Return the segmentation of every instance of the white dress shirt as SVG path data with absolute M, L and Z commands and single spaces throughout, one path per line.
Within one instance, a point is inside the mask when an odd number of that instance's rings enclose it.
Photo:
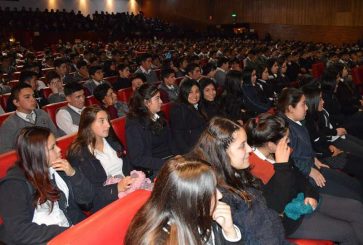
M 122 177 L 124 176 L 122 171 L 123 163 L 123 159 L 118 157 L 116 152 L 108 143 L 104 138 L 103 141 L 104 143 L 103 152 L 101 152 L 95 149 L 94 151 L 94 155 L 101 163 L 101 164 L 105 171 L 108 178 L 110 177 L 114 177 L 118 176 Z
M 73 124 L 73 121 L 71 116 L 69 112 L 68 111 L 64 109 L 60 109 L 56 114 L 56 123 L 59 128 L 64 132 L 67 134 L 71 134 L 77 132 L 78 132 L 79 125 L 77 125 Z M 80 115 L 84 108 L 80 109 L 68 104 L 68 108 L 69 107 L 74 111 Z

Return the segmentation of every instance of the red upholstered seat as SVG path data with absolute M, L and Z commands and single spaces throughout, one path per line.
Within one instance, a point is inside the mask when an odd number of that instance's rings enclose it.
M 116 76 L 112 76 L 110 77 L 105 77 L 104 80 L 109 82 L 111 84 L 115 83 L 117 81 L 118 77 Z
M 15 112 L 7 112 L 9 113 L 5 113 L 1 115 L 0 116 L 0 127 L 4 121 L 11 115 Z
M 69 147 L 70 145 L 75 139 L 77 135 L 77 133 L 75 133 L 73 134 L 68 135 L 58 138 L 57 141 L 57 146 L 61 149 L 62 157 L 65 158 Z
M 323 74 L 325 67 L 324 63 L 320 62 L 313 64 L 312 67 L 312 75 L 314 78 L 318 78 Z
M 297 245 L 332 245 L 335 244 L 331 241 L 319 240 L 313 240 L 297 239 L 287 239 Z
M 161 110 L 163 112 L 164 112 L 165 117 L 168 122 L 169 122 L 170 118 L 170 110 L 173 105 L 173 103 L 171 102 L 163 104 L 162 103 Z
M 56 114 L 59 108 L 63 107 L 63 106 L 67 105 L 68 102 L 66 101 L 62 101 L 64 102 L 61 102 L 49 104 L 43 107 L 42 109 L 46 111 L 50 117 L 51 119 L 54 123 L 56 126 Z
M 12 167 L 17 159 L 17 155 L 15 151 L 9 151 L 11 152 L 7 152 L 0 155 L 0 179 L 6 176 L 6 173 L 9 168 Z
M 2 95 L 1 95 L 0 99 L 1 99 L 0 103 L 4 110 L 6 109 L 8 98 L 10 97 L 11 93 L 6 93 Z
M 123 245 L 125 236 L 129 225 L 134 216 L 141 206 L 146 202 L 150 195 L 150 192 L 145 190 L 137 190 L 129 195 L 112 203 L 89 217 L 80 223 L 68 229 L 51 240 L 47 245 L 88 245 L 111 244 Z
M 52 92 L 52 90 L 48 87 L 46 87 L 42 89 L 41 90 L 40 92 L 44 95 L 42 96 L 47 99 Z
M 178 85 L 179 86 L 181 81 L 185 78 L 183 77 L 185 76 L 176 78 L 175 82 L 177 86 Z
M 128 102 L 131 97 L 133 93 L 131 86 L 130 88 L 121 89 L 117 91 L 117 96 L 118 100 L 123 102 L 128 103 Z
M 117 136 L 124 146 L 126 149 L 127 144 L 126 143 L 126 136 L 125 131 L 126 117 L 122 117 L 114 119 L 111 122 L 111 124 Z
M 100 104 L 96 98 L 92 95 L 91 96 L 87 96 L 86 99 L 85 104 L 87 105 L 85 106 L 96 105 L 100 105 Z
M 13 80 L 8 82 L 10 83 L 8 85 L 12 88 L 13 88 L 19 84 L 19 80 Z

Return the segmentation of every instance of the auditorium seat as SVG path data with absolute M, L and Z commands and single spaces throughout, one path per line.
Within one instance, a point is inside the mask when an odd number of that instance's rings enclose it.
M 126 122 L 126 116 L 118 118 L 112 120 L 111 123 L 112 126 L 117 136 L 121 142 L 124 146 L 125 148 L 127 147 L 126 140 L 125 126 Z
M 53 92 L 52 91 L 50 87 L 46 87 L 42 89 L 41 88 L 40 92 L 43 96 L 44 98 L 48 99 L 49 95 Z
M 109 82 L 111 85 L 115 83 L 117 81 L 118 77 L 119 76 L 111 76 L 109 77 L 105 77 L 104 80 Z
M 9 81 L 8 85 L 12 88 L 13 88 L 19 84 L 19 80 L 11 80 L 13 81 Z
M 0 116 L 0 127 L 6 119 L 15 112 L 7 112 L 9 113 L 5 113 L 1 115 Z
M 17 71 L 12 74 L 12 79 L 15 80 L 19 80 L 21 72 L 19 71 Z
M 87 105 L 85 106 L 96 105 L 100 105 L 100 104 L 96 98 L 92 95 L 91 96 L 87 96 L 86 99 L 85 104 Z
M 131 86 L 130 88 L 121 89 L 117 91 L 117 98 L 118 100 L 123 102 L 128 103 L 128 102 L 131 97 L 133 93 Z
M 161 110 L 164 114 L 167 121 L 169 122 L 170 118 L 170 112 L 171 108 L 173 105 L 173 103 L 171 102 L 163 104 L 162 103 Z
M 45 110 L 47 112 L 51 119 L 54 123 L 56 126 L 56 114 L 59 108 L 63 107 L 63 106 L 67 105 L 68 102 L 67 101 L 63 101 L 63 102 L 54 103 L 46 105 L 41 109 Z
M 123 245 L 125 236 L 129 225 L 135 215 L 140 208 L 147 200 L 150 196 L 151 192 L 144 190 L 137 190 L 129 195 L 110 204 L 92 215 L 83 221 L 60 234 L 49 241 L 48 245 L 90 245 L 107 244 L 112 245 L 114 244 Z
M 185 76 L 176 78 L 175 82 L 177 86 L 178 85 L 179 86 L 181 81 L 185 78 L 183 77 Z
M 319 240 L 313 240 L 297 239 L 287 239 L 291 242 L 297 245 L 333 245 L 335 244 L 331 241 Z
M 318 78 L 323 74 L 325 67 L 324 63 L 320 62 L 313 64 L 312 67 L 312 75 L 314 78 Z
M 75 139 L 77 137 L 77 133 L 73 133 L 75 134 L 66 135 L 61 137 L 56 140 L 57 144 L 57 146 L 61 149 L 61 153 L 63 158 L 66 158 L 66 156 L 68 149 L 71 144 Z
M 8 98 L 10 97 L 11 93 L 6 93 L 2 95 L 1 95 L 0 99 L 1 99 L 0 103 L 3 109 L 5 110 L 7 105 Z
M 6 176 L 6 173 L 9 168 L 12 167 L 17 159 L 17 155 L 15 151 L 14 150 L 12 151 L 1 154 L 0 155 L 0 179 Z

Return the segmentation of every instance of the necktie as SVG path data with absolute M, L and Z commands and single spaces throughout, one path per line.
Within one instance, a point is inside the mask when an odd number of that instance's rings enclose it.
M 34 114 L 32 113 L 26 115 L 26 119 L 32 124 L 35 124 L 35 120 L 34 120 L 32 115 Z

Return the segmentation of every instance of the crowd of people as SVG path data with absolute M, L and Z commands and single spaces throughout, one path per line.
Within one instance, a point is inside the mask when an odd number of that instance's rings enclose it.
M 215 38 L 196 39 L 127 39 L 111 43 L 94 43 L 79 39 L 72 43 L 60 43 L 37 54 L 16 44 L 3 46 L 1 60 L 1 95 L 10 94 L 2 113 L 15 111 L 0 125 L 0 153 L 16 150 L 19 159 L 0 182 L 0 214 L 4 222 L 0 227 L 0 239 L 7 244 L 42 244 L 84 218 L 81 210 L 95 212 L 114 201 L 134 185 L 136 171 L 143 174 L 152 181 L 156 178 L 151 196 L 132 221 L 125 240 L 127 244 L 290 244 L 288 238 L 331 240 L 340 244 L 363 244 L 363 166 L 361 153 L 363 149 L 363 99 L 350 74 L 350 70 L 363 64 L 363 48 L 358 45 L 343 45 L 339 47 L 330 44 L 287 41 L 267 41 Z M 55 142 L 56 137 L 77 133 L 64 160 Z M 110 120 L 126 116 L 125 146 L 113 130 Z M 115 18 L 130 18 L 136 21 L 142 17 L 119 14 L 107 16 L 94 14 L 93 21 L 107 25 Z M 40 109 L 45 105 L 63 101 L 68 102 L 56 112 L 55 124 L 46 112 Z M 117 100 L 116 91 L 131 87 L 132 95 L 127 104 Z M 326 68 L 320 78 L 312 78 L 312 64 L 322 62 Z M 85 106 L 85 96 L 94 96 L 100 105 Z M 169 116 L 161 112 L 162 103 L 172 102 Z M 19 80 L 15 86 L 9 86 L 20 69 Z M 52 92 L 48 97 L 41 92 L 48 86 Z M 117 77 L 114 82 L 106 81 L 105 77 Z M 57 12 L 65 18 L 69 14 Z M 27 15 L 35 12 L 21 11 Z

